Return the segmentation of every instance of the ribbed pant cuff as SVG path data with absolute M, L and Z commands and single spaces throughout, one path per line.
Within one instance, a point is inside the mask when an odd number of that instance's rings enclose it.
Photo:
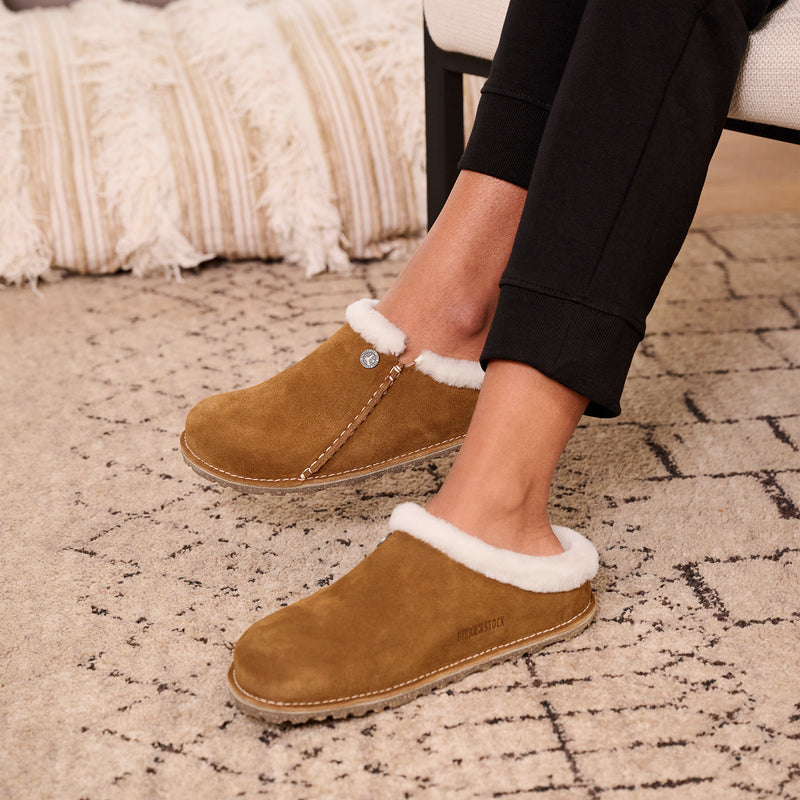
M 477 111 L 475 122 L 463 156 L 459 164 L 459 168 L 487 174 L 527 189 L 529 184 L 535 160 L 549 113 L 547 109 L 539 105 L 484 90 Z
M 579 302 L 555 297 L 509 284 L 501 284 L 500 299 L 481 359 L 484 369 L 491 359 L 511 360 L 528 364 L 559 383 L 591 400 L 585 414 L 598 417 L 613 417 L 620 414 L 620 398 L 634 352 L 642 337 L 638 331 L 623 319 L 588 307 Z

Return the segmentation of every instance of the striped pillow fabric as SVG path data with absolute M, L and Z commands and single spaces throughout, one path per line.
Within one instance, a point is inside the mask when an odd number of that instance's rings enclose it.
M 347 268 L 350 259 L 374 257 L 387 251 L 395 238 L 420 233 L 424 226 L 424 157 L 421 13 L 417 0 L 178 0 L 162 9 L 116 0 L 80 0 L 72 6 L 12 13 L 0 6 L 0 204 L 0 276 L 11 283 L 37 279 L 53 267 L 91 273 L 185 268 L 213 257 L 286 259 L 311 272 Z

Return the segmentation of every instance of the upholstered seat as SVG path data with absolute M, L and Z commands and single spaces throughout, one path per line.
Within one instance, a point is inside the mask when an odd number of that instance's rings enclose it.
M 486 75 L 497 45 L 509 0 L 424 0 L 426 27 L 426 104 L 428 116 L 428 159 L 429 223 L 435 218 L 454 178 L 463 136 L 461 124 L 461 77 L 462 73 Z M 800 0 L 787 0 L 752 33 L 732 103 L 727 127 L 800 144 Z

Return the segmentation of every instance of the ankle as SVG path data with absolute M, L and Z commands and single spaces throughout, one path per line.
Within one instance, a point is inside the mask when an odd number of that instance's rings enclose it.
M 425 348 L 449 357 L 476 360 L 480 355 L 499 298 L 499 282 L 510 255 L 526 195 L 526 190 L 490 176 L 466 171 L 460 174 L 443 211 L 399 277 L 378 305 L 378 310 L 402 329 L 408 335 L 408 350 L 402 360 L 409 362 Z
M 495 296 L 474 296 L 449 293 L 445 294 L 412 295 L 398 291 L 389 293 L 375 306 L 377 310 L 406 333 L 407 347 L 401 358 L 405 363 L 410 363 L 424 350 L 430 350 L 440 355 L 461 359 L 478 360 L 483 348 L 497 301 Z
M 498 299 L 494 296 L 487 296 L 477 299 L 473 297 L 455 298 L 451 296 L 439 308 L 447 326 L 454 337 L 463 342 L 478 342 L 482 350 L 492 320 Z

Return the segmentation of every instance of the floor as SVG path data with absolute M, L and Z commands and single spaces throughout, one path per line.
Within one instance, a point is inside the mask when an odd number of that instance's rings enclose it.
M 600 605 L 594 624 L 578 637 L 440 689 L 397 709 L 361 718 L 295 727 L 258 723 L 232 708 L 225 684 L 233 644 L 251 623 L 337 579 L 377 547 L 396 504 L 424 501 L 438 489 L 451 461 L 444 457 L 359 484 L 275 497 L 242 493 L 203 481 L 183 464 L 177 442 L 189 407 L 209 394 L 256 382 L 286 367 L 340 326 L 343 306 L 389 287 L 400 261 L 361 262 L 350 275 L 328 273 L 308 281 L 297 266 L 248 262 L 187 271 L 180 283 L 154 276 L 77 277 L 30 290 L 0 290 L 0 459 L 3 481 L 0 522 L 0 797 L 92 800 L 332 800 L 590 800 L 787 800 L 800 798 L 800 372 L 800 214 L 742 214 L 695 226 L 666 282 L 631 370 L 619 419 L 583 421 L 559 466 L 552 498 L 554 520 L 590 535 L 603 563 L 594 585 Z M 397 644 L 393 633 L 376 639 L 376 649 Z
M 793 212 L 800 211 L 800 146 L 729 131 L 725 131 L 710 166 L 709 173 L 696 216 L 698 220 L 722 214 Z

